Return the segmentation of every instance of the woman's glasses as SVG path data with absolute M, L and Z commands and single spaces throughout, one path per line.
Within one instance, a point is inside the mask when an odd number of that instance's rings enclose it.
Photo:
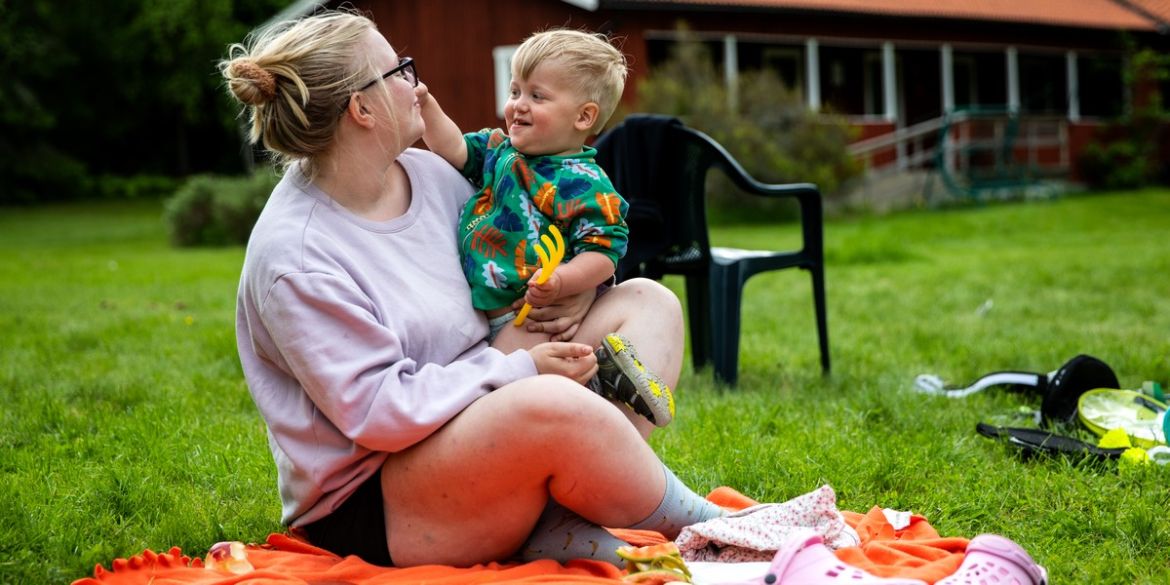
M 415 65 L 412 57 L 405 57 L 400 59 L 398 65 L 384 74 L 379 78 L 371 81 L 357 91 L 363 91 L 369 88 L 379 81 L 397 75 L 412 85 L 412 87 L 417 87 L 419 82 Z
M 419 80 L 414 62 L 411 57 L 405 57 L 400 59 L 398 65 L 387 72 L 378 78 L 371 81 L 357 90 L 358 93 L 370 88 L 377 82 L 396 75 L 410 84 L 414 87 L 418 86 Z M 350 93 L 350 97 L 342 107 L 338 115 L 343 115 L 352 97 Z

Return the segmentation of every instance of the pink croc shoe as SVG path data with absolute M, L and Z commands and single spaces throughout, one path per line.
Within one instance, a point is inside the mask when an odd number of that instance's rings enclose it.
M 765 585 L 830 585 L 847 583 L 853 585 L 927 585 L 924 581 L 914 579 L 877 577 L 863 570 L 843 563 L 823 544 L 823 538 L 818 535 L 790 540 L 777 552 L 766 574 L 755 583 Z
M 939 581 L 935 585 L 1047 585 L 1047 573 L 1045 568 L 1037 564 L 1023 548 L 1013 541 L 1002 536 L 991 534 L 982 534 L 972 539 L 969 543 L 963 563 L 954 574 Z

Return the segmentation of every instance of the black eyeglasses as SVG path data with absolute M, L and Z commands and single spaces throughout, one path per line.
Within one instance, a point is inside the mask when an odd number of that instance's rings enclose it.
M 369 88 L 379 81 L 387 78 L 396 74 L 416 88 L 419 81 L 413 59 L 409 57 L 400 58 L 398 65 L 384 74 L 379 78 L 371 81 L 357 91 L 363 91 Z

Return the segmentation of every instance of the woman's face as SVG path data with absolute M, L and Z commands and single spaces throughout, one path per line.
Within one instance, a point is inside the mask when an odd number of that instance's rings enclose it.
M 386 108 L 379 118 L 388 121 L 387 126 L 394 135 L 390 138 L 396 139 L 403 149 L 421 139 L 425 126 L 421 114 L 421 107 L 419 97 L 420 90 L 403 75 L 391 75 L 381 80 L 365 91 L 372 98 L 372 102 Z M 375 30 L 369 30 L 365 45 L 370 58 L 380 72 L 388 72 L 399 65 L 399 57 L 384 37 Z M 385 101 L 380 97 L 385 95 Z

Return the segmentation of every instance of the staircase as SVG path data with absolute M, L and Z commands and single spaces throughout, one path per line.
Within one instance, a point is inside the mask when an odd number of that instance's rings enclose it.
M 1001 108 L 983 108 L 958 109 L 941 117 L 898 129 L 891 133 L 855 143 L 849 147 L 850 153 L 865 163 L 866 171 L 862 184 L 854 186 L 853 191 L 863 193 L 867 200 L 894 200 L 930 203 L 948 194 L 953 198 L 979 199 L 1017 197 L 1031 193 L 1042 181 L 1067 178 L 1070 169 L 1067 119 L 1056 116 L 1027 116 Z M 914 193 L 881 193 L 877 189 L 915 189 Z M 890 179 L 902 174 L 903 179 Z

